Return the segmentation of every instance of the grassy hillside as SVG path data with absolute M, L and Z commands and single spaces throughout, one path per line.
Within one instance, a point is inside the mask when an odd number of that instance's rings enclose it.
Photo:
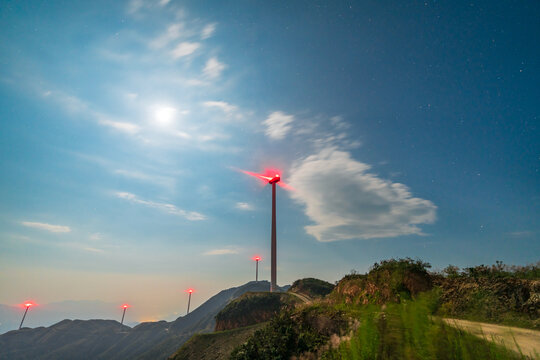
M 200 334 L 194 336 L 179 349 L 176 353 L 169 357 L 170 360 L 193 360 L 191 359 L 207 360 L 228 359 L 233 349 L 243 343 L 259 329 L 263 327 L 264 323 L 236 329 L 216 332 L 208 334 Z
M 296 309 L 282 312 L 231 353 L 230 359 L 391 359 L 516 359 L 525 358 L 517 353 L 448 326 L 435 315 L 445 311 L 449 304 L 456 305 L 454 315 L 467 315 L 465 309 L 478 309 L 467 295 L 487 292 L 492 295 L 490 308 L 489 296 L 481 299 L 480 304 L 487 309 L 496 308 L 500 304 L 500 312 L 511 315 L 516 308 L 505 306 L 507 299 L 512 299 L 521 312 L 537 322 L 539 316 L 535 311 L 536 281 L 506 277 L 502 279 L 477 280 L 476 286 L 471 286 L 468 278 L 454 279 L 428 273 L 429 264 L 413 259 L 391 259 L 375 264 L 368 274 L 351 274 L 344 277 L 326 298 Z M 489 313 L 479 313 L 480 320 L 485 320 Z M 466 303 L 471 303 L 468 308 L 458 308 Z M 456 288 L 464 291 L 455 293 Z
M 291 292 L 305 295 L 312 299 L 319 298 L 323 297 L 331 293 L 335 286 L 332 284 L 325 281 L 313 278 L 303 278 L 295 281 L 289 289 L 288 292 Z
M 292 308 L 301 301 L 298 298 L 288 293 L 252 292 L 248 292 L 230 303 L 216 315 L 216 331 L 220 331 L 243 327 L 259 323 L 268 321 L 285 308 Z

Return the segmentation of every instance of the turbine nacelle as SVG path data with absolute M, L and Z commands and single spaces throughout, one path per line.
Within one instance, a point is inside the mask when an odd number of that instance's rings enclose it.
M 271 184 L 278 183 L 280 180 L 280 175 L 278 174 L 277 173 L 274 177 L 269 180 L 270 185 Z
M 243 170 L 239 170 L 245 174 L 258 178 L 268 184 L 276 184 L 283 188 L 287 190 L 292 191 L 294 190 L 291 186 L 281 181 L 281 175 L 277 172 L 274 170 L 266 170 L 264 175 L 248 171 Z

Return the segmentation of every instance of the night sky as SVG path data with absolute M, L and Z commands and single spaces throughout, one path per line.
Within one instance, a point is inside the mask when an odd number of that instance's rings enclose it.
M 174 318 L 185 313 L 187 287 L 194 287 L 192 309 L 217 292 L 255 279 L 253 255 L 261 255 L 260 278 L 269 279 L 271 188 L 241 172 L 277 169 L 293 191 L 278 187 L 278 283 L 283 286 L 305 276 L 334 282 L 353 269 L 364 273 L 374 262 L 393 257 L 420 258 L 439 270 L 452 263 L 461 267 L 502 262 L 522 265 L 540 261 L 540 1 L 219 1 L 134 0 L 128 1 L 3 1 L 0 11 L 0 304 L 13 305 L 29 300 L 42 304 L 67 300 L 94 300 L 112 303 L 130 302 L 137 321 Z

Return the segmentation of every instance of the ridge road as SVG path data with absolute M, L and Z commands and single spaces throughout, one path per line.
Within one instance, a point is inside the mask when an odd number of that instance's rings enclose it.
M 540 359 L 540 331 L 529 329 L 484 323 L 458 319 L 446 318 L 443 321 L 447 324 L 458 329 L 468 332 L 476 336 L 499 344 L 530 357 L 533 359 Z

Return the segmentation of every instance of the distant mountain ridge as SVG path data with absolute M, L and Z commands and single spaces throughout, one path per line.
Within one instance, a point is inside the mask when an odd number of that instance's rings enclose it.
M 8 332 L 0 336 L 0 359 L 22 360 L 39 358 L 43 360 L 85 358 L 108 360 L 125 359 L 165 359 L 174 352 L 195 333 L 213 332 L 215 325 L 215 315 L 231 301 L 248 292 L 269 291 L 270 283 L 266 281 L 252 281 L 241 286 L 223 290 L 212 297 L 192 312 L 171 322 L 163 321 L 142 323 L 132 328 L 120 325 L 116 320 L 64 320 L 49 327 L 25 328 Z M 286 291 L 287 287 L 280 289 Z

